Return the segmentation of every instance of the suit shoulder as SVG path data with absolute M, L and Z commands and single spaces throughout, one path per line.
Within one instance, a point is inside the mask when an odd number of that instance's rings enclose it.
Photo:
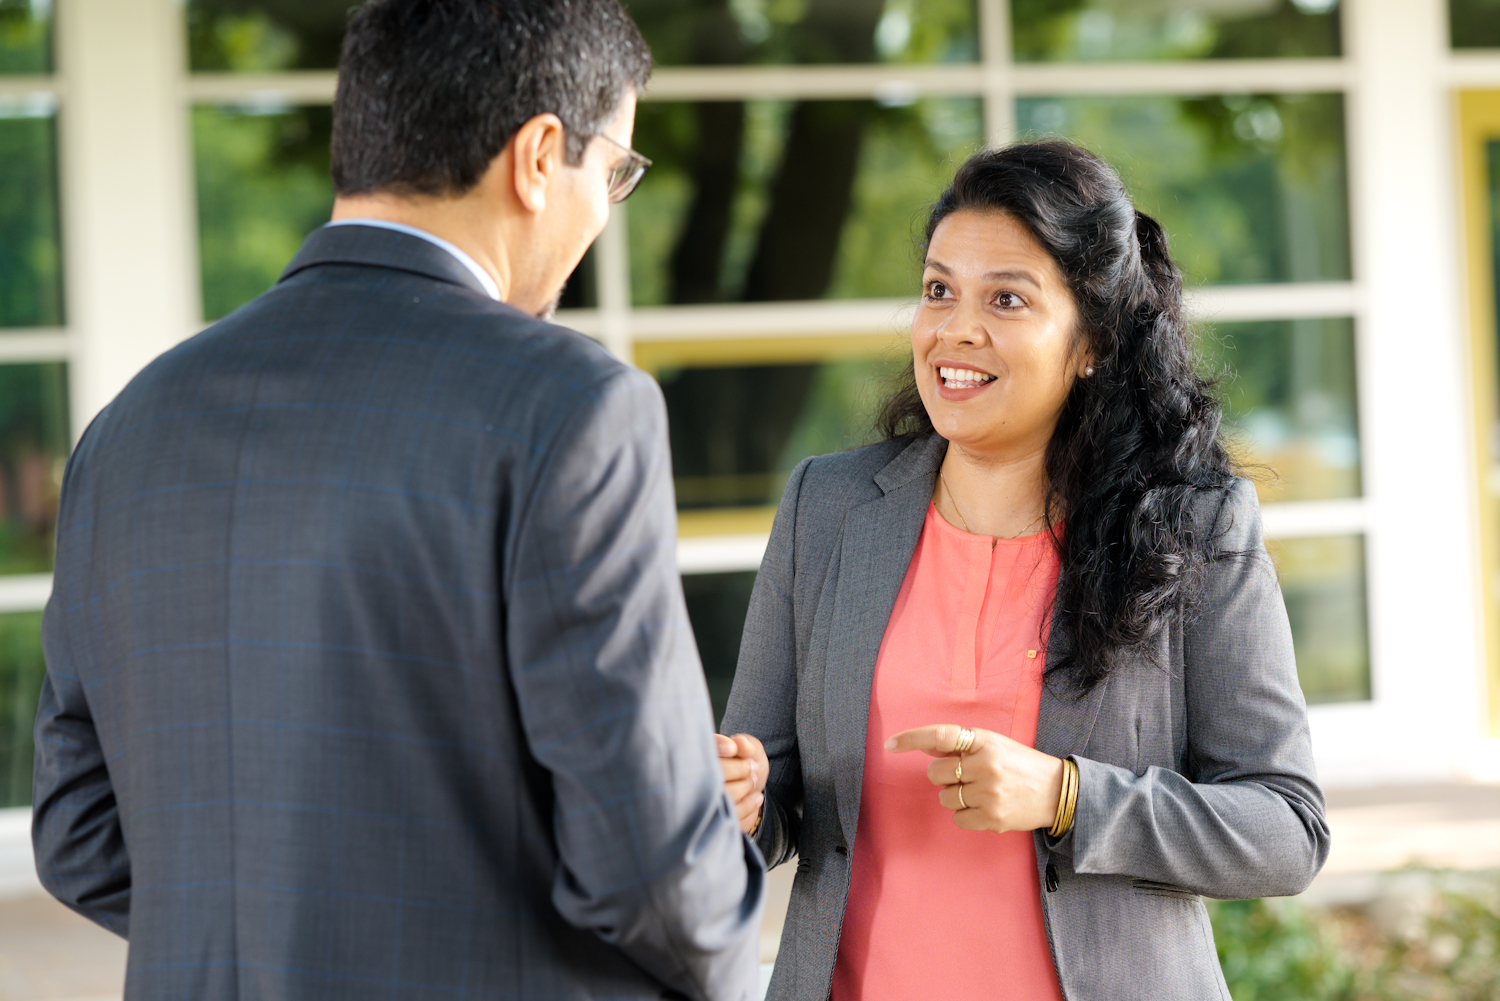
M 1206 540 L 1213 548 L 1223 551 L 1237 551 L 1256 548 L 1260 543 L 1262 532 L 1261 516 L 1258 495 L 1254 482 L 1242 476 L 1227 477 L 1222 486 L 1197 490 L 1192 502 L 1192 521 L 1197 531 L 1206 533 Z

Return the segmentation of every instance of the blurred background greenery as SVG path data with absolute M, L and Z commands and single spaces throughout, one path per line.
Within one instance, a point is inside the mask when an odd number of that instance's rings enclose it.
M 1493 1001 L 1500 996 L 1500 872 L 1436 872 L 1412 870 L 1389 875 L 1385 892 L 1367 906 L 1309 907 L 1294 899 L 1210 902 L 1208 906 L 1222 967 L 1234 1001 Z

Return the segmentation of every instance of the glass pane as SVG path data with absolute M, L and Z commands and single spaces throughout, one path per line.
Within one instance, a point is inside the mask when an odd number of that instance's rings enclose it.
M 197 71 L 264 72 L 294 69 L 336 69 L 348 12 L 358 5 L 357 0 L 186 0 L 190 70 Z
M 1103 155 L 1119 170 L 1140 209 L 1158 218 L 1169 232 L 1173 250 L 1189 284 L 1343 280 L 1350 278 L 1349 235 L 1343 97 L 1337 94 L 1255 96 L 1242 94 L 1194 98 L 1147 96 L 1021 99 L 1017 104 L 1021 130 L 1033 136 L 1062 135 Z
M 220 318 L 272 286 L 310 231 L 329 221 L 334 193 L 329 173 L 331 125 L 331 109 L 325 106 L 271 108 L 195 107 L 191 113 L 196 174 L 201 278 L 205 320 Z
M 41 612 L 0 614 L 0 807 L 28 806 L 31 801 L 33 753 L 32 730 L 45 668 L 41 642 Z
M 1500 47 L 1500 0 L 1449 0 L 1450 30 L 1452 46 L 1456 48 L 1491 48 Z
M 1356 497 L 1361 491 L 1361 465 L 1357 410 L 1354 328 L 1350 319 L 1308 319 L 1216 324 L 1199 339 L 1210 372 L 1221 373 L 1220 390 L 1236 458 L 1246 465 L 1246 474 L 1256 479 L 1262 502 Z
M 864 101 L 649 103 L 639 110 L 635 146 L 657 161 L 628 205 L 632 298 L 636 305 L 686 303 L 915 296 L 919 277 L 916 242 L 925 211 L 950 178 L 958 160 L 979 147 L 983 133 L 980 103 L 973 99 L 917 101 L 894 107 Z
M 52 72 L 51 0 L 0 0 L 0 74 L 42 75 Z
M 16 98 L 0 97 L 0 328 L 56 326 L 63 324 L 62 281 L 57 183 L 55 102 L 48 94 Z
M 1270 57 L 1324 57 L 1341 55 L 1338 0 L 1083 0 L 1011 0 L 1012 26 L 1017 61 L 1076 61 Z
M 978 58 L 976 0 L 630 0 L 625 4 L 641 28 L 659 65 L 712 65 L 758 63 L 799 63 L 942 62 L 971 61 Z
M 811 364 L 754 365 L 731 367 L 685 367 L 657 371 L 667 403 L 678 506 L 682 509 L 776 505 L 790 471 L 805 457 L 862 445 L 874 440 L 873 418 L 884 393 L 904 364 L 891 359 L 854 359 Z
M 52 568 L 58 498 L 64 465 L 69 452 L 67 373 L 63 363 L 0 365 L 0 574 L 51 572 Z
M 723 718 L 734 676 L 749 600 L 756 576 L 755 571 L 687 575 L 682 578 L 688 610 L 708 684 L 716 727 Z
M 1310 704 L 1370 700 L 1371 692 L 1366 609 L 1364 537 L 1360 536 L 1332 536 L 1273 541 L 1267 546 L 1279 565 L 1282 589 L 1294 639 L 1300 682 Z

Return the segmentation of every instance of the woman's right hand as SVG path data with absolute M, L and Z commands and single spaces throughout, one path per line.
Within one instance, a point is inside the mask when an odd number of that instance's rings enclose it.
M 768 759 L 760 740 L 748 734 L 738 734 L 732 737 L 716 734 L 716 739 L 727 792 L 735 805 L 742 830 L 747 834 L 753 834 L 760 823 L 765 787 L 769 770 Z

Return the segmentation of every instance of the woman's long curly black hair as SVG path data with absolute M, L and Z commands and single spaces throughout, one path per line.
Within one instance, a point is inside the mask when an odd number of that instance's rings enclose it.
M 1219 437 L 1221 409 L 1199 371 L 1184 314 L 1181 278 L 1160 223 L 1136 210 L 1117 174 L 1097 156 L 1069 142 L 1043 141 L 984 151 L 967 160 L 933 207 L 926 228 L 926 243 L 943 220 L 960 209 L 1003 213 L 1023 224 L 1060 267 L 1075 300 L 1083 345 L 1092 351 L 1095 375 L 1075 381 L 1046 454 L 1049 520 L 1061 516 L 1066 530 L 1056 534 L 1061 558 L 1058 598 L 1065 648 L 1048 669 L 1066 669 L 1086 688 L 1103 679 L 1125 650 L 1142 645 L 1177 611 L 1191 607 L 1214 542 L 1194 517 L 1204 490 L 1222 491 L 1233 475 L 1232 462 Z M 934 427 L 918 394 L 913 372 L 882 408 L 879 428 L 890 439 L 931 432 Z

